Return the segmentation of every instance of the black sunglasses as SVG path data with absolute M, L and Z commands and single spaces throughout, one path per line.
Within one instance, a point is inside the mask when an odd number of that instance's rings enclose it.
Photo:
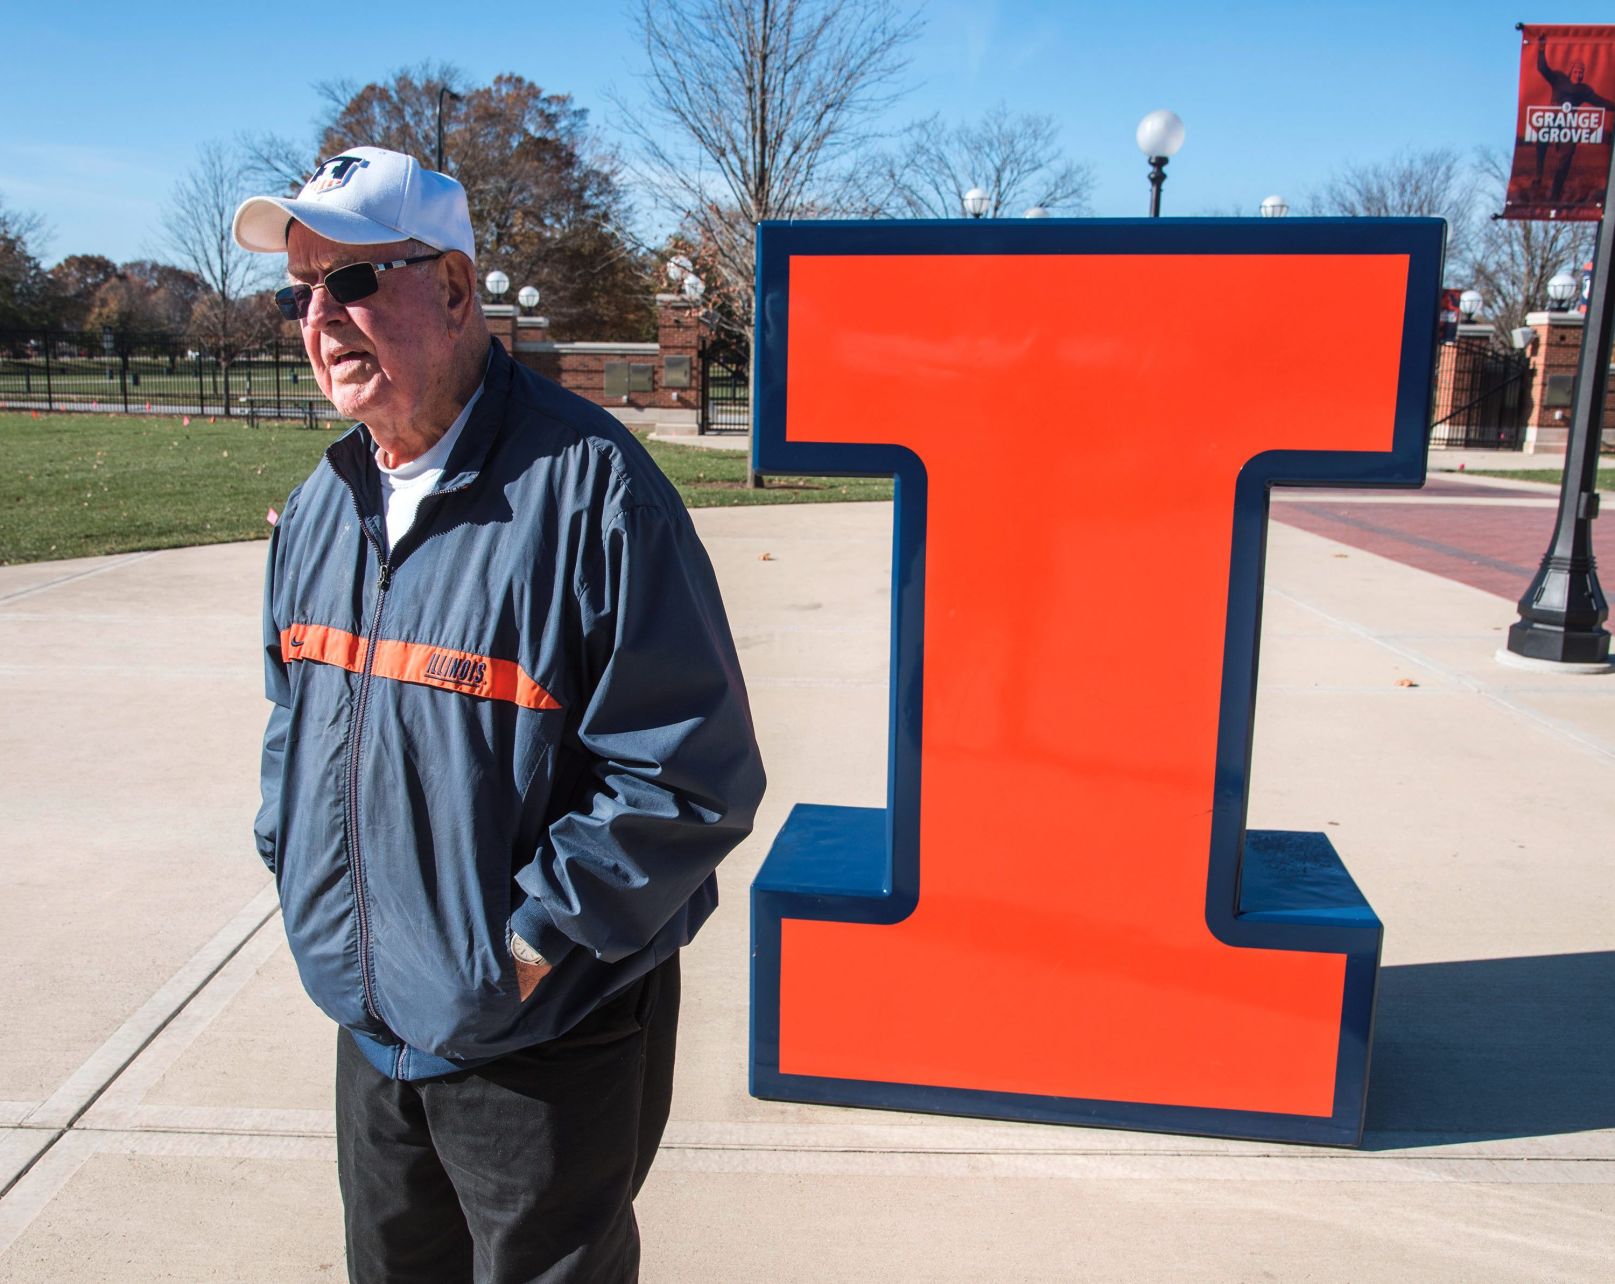
M 379 273 L 441 258 L 445 251 L 387 262 L 356 262 L 328 272 L 318 284 L 297 283 L 277 290 L 274 297 L 280 312 L 286 320 L 300 320 L 306 318 L 315 288 L 326 288 L 332 300 L 344 305 L 363 299 L 377 292 L 379 285 Z

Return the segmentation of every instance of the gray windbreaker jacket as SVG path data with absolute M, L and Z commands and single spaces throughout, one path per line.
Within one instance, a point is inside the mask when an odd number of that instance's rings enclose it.
M 287 503 L 271 540 L 265 599 L 266 691 L 273 705 L 264 743 L 257 848 L 277 881 L 287 935 L 307 992 L 388 1076 L 410 1080 L 448 1073 L 555 1036 L 690 940 L 718 902 L 714 866 L 748 833 L 765 784 L 744 688 L 717 583 L 680 498 L 640 445 L 610 414 L 516 364 L 495 344 L 481 397 L 412 529 L 389 550 L 371 438 L 361 424 L 339 439 Z M 507 939 L 512 928 L 556 966 L 525 1003 L 520 1001 Z

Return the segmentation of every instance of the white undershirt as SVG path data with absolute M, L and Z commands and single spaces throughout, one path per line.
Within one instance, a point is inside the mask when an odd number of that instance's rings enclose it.
M 375 455 L 380 478 L 389 549 L 394 548 L 413 524 L 420 503 L 438 484 L 451 451 L 483 390 L 481 384 L 445 433 L 430 449 L 416 459 L 396 467 L 389 467 L 382 462 L 382 451 L 378 446 Z

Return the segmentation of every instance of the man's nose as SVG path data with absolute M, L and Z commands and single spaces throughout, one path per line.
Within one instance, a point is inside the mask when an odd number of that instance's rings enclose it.
M 348 315 L 344 306 L 332 298 L 330 290 L 322 286 L 313 290 L 307 312 L 307 324 L 314 329 L 324 331 L 348 321 Z

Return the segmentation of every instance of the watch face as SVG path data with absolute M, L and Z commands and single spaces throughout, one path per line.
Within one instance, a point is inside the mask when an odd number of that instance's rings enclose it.
M 511 942 L 511 951 L 514 958 L 521 962 L 533 964 L 541 964 L 545 962 L 542 955 L 535 949 L 521 938 L 513 935 Z

